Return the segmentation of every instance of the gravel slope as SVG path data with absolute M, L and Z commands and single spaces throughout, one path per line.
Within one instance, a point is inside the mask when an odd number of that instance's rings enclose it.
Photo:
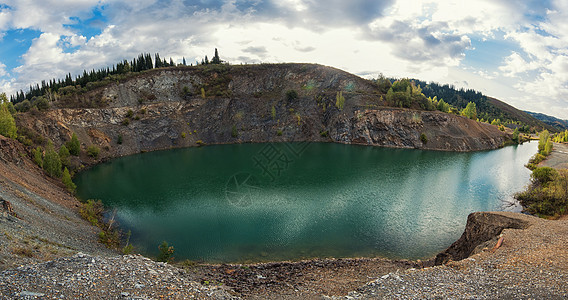
M 502 234 L 503 240 L 501 247 L 492 252 L 495 242 L 488 244 L 489 248 L 480 253 L 458 262 L 451 262 L 446 265 L 420 269 L 411 269 L 406 271 L 387 274 L 372 281 L 356 291 L 351 293 L 345 298 L 366 299 L 379 298 L 392 299 L 566 299 L 568 295 L 568 219 L 551 221 L 519 214 L 507 213 L 497 213 L 524 219 L 532 222 L 528 229 L 505 229 Z

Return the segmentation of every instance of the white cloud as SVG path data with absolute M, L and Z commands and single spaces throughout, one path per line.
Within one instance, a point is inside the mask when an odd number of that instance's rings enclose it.
M 8 74 L 6 70 L 6 65 L 0 62 L 0 78 L 1 78 L 7 75 Z
M 388 76 L 409 77 L 452 83 L 466 81 L 470 86 L 491 95 L 498 96 L 520 107 L 552 113 L 565 104 L 562 100 L 548 102 L 553 104 L 536 109 L 545 98 L 568 99 L 568 5 L 564 0 L 555 0 L 544 21 L 534 24 L 527 19 L 528 12 L 544 8 L 535 1 L 486 0 L 472 1 L 397 0 L 381 1 L 370 0 L 342 1 L 289 0 L 283 1 L 192 1 L 172 0 L 167 2 L 154 0 L 135 1 L 95 0 L 7 0 L 10 9 L 0 11 L 0 32 L 9 28 L 34 28 L 42 32 L 22 58 L 22 65 L 12 71 L 14 76 L 0 82 L 0 87 L 13 92 L 45 79 L 62 78 L 69 72 L 76 75 L 86 69 L 105 67 L 123 59 L 130 59 L 142 52 L 159 53 L 164 57 L 180 61 L 182 56 L 190 63 L 212 53 L 218 47 L 222 58 L 233 63 L 272 62 L 313 62 L 336 67 L 358 74 L 384 74 Z M 503 57 L 503 64 L 486 70 L 464 68 L 467 50 L 472 50 L 472 39 L 490 40 L 502 36 L 519 44 L 519 48 Z M 99 35 L 89 38 L 63 25 L 75 22 L 71 17 L 89 18 L 96 6 L 103 6 L 107 21 Z M 0 68 L 0 74 L 7 75 L 5 68 Z M 42 6 L 42 10 L 29 8 Z M 566 119 L 568 111 L 562 110 Z

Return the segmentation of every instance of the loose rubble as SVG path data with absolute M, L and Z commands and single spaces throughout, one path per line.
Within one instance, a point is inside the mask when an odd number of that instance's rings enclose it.
M 23 266 L 0 273 L 0 299 L 33 299 L 37 298 L 60 299 L 213 299 L 234 299 L 223 286 L 207 286 L 191 280 L 183 270 L 164 263 L 155 262 L 147 258 L 136 255 L 117 256 L 108 258 L 90 256 L 83 253 L 79 253 L 71 257 L 59 259 L 44 263 Z

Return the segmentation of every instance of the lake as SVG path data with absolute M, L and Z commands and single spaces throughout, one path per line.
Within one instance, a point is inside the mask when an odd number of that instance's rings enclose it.
M 155 256 L 162 240 L 174 246 L 176 260 L 188 259 L 214 263 L 223 262 L 253 262 L 279 260 L 295 260 L 317 257 L 381 257 L 412 259 L 429 258 L 448 247 L 462 235 L 468 213 L 479 211 L 521 210 L 513 198 L 514 193 L 523 190 L 530 180 L 530 171 L 523 166 L 537 150 L 537 142 L 489 151 L 466 153 L 396 149 L 328 143 L 283 143 L 218 145 L 144 153 L 116 159 L 96 166 L 76 176 L 77 194 L 81 199 L 101 199 L 125 232 L 131 231 L 131 241 L 139 253 Z

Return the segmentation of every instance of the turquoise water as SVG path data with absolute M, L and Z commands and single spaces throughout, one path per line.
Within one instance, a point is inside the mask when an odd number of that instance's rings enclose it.
M 519 210 L 511 196 L 529 183 L 530 171 L 523 166 L 536 151 L 536 142 L 486 152 L 460 153 L 395 149 L 327 143 L 282 143 L 278 144 L 253 144 L 221 145 L 153 152 L 118 158 L 77 175 L 78 195 L 83 199 L 101 199 L 109 210 L 114 212 L 124 231 L 132 230 L 131 241 L 139 252 L 148 255 L 157 255 L 158 245 L 164 240 L 174 246 L 176 259 L 189 259 L 210 262 L 237 262 L 279 260 L 293 260 L 316 257 L 368 257 L 379 256 L 414 259 L 431 257 L 457 240 L 463 231 L 468 213 L 477 211 L 500 210 Z

